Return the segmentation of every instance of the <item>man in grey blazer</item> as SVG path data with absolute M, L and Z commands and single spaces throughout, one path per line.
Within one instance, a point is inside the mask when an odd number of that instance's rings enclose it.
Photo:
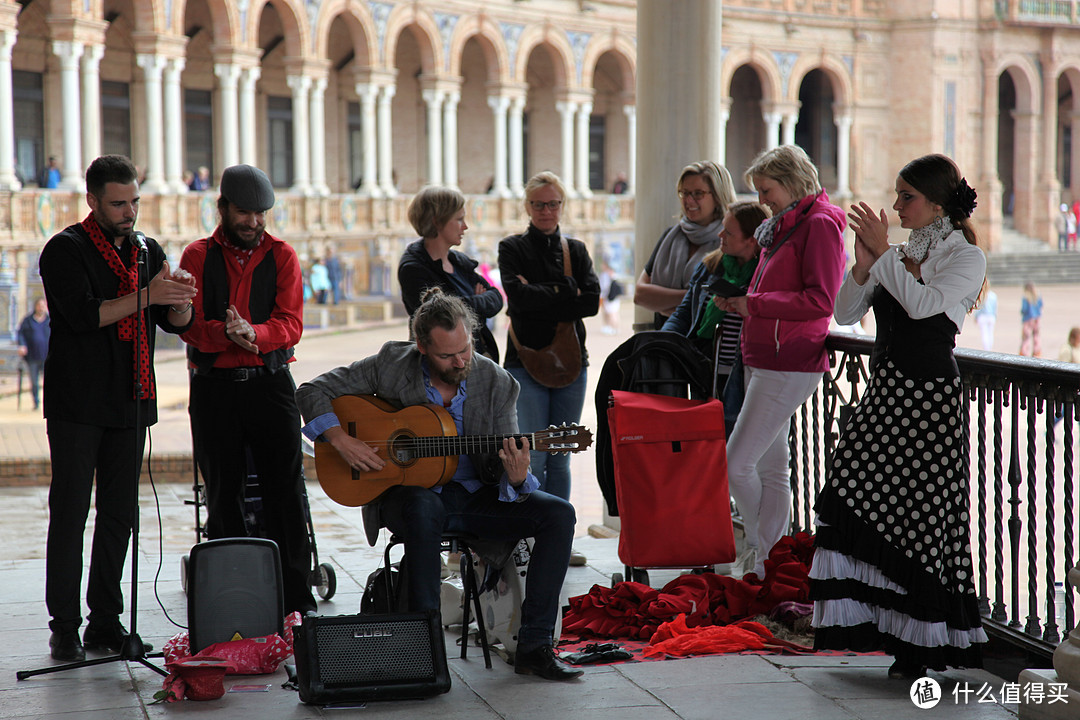
M 385 526 L 404 540 L 409 610 L 420 611 L 440 608 L 440 537 L 444 530 L 464 531 L 489 540 L 516 540 L 530 536 L 535 539 L 528 571 L 514 671 L 560 681 L 580 676 L 582 672 L 558 660 L 552 646 L 560 592 L 567 568 L 576 519 L 573 507 L 563 499 L 538 490 L 538 481 L 529 471 L 529 443 L 506 438 L 497 454 L 460 456 L 453 480 L 441 487 L 394 486 L 377 499 Z M 460 299 L 435 288 L 428 291 L 412 319 L 413 342 L 388 341 L 376 355 L 330 371 L 300 386 L 296 394 L 308 438 L 330 443 L 355 471 L 381 470 L 385 463 L 386 446 L 371 446 L 346 433 L 333 409 L 332 400 L 343 395 L 375 395 L 397 407 L 437 402 L 453 417 L 459 435 L 508 435 L 518 432 L 516 405 L 519 385 L 505 370 L 481 355 L 473 355 L 472 338 L 476 317 Z

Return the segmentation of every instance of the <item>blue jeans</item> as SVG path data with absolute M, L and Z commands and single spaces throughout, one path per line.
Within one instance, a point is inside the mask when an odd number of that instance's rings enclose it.
M 573 424 L 579 422 L 584 402 L 587 382 L 587 368 L 583 367 L 577 379 L 566 387 L 555 389 L 541 385 L 522 367 L 507 367 L 507 371 L 517 380 L 520 386 L 517 408 L 519 430 L 524 433 L 546 429 L 550 425 Z M 554 454 L 533 451 L 531 455 L 531 471 L 538 479 L 541 490 L 569 501 L 571 483 L 569 454 Z
M 410 611 L 420 611 L 440 608 L 440 549 L 442 532 L 446 530 L 471 533 L 482 539 L 514 541 L 529 537 L 535 538 L 527 573 L 517 652 L 527 652 L 538 647 L 553 644 L 553 634 L 559 608 L 559 596 L 567 570 L 576 519 L 574 510 L 569 502 L 540 491 L 532 493 L 520 502 L 499 501 L 497 486 L 484 486 L 471 495 L 460 483 L 450 482 L 438 494 L 424 487 L 397 486 L 387 490 L 379 500 L 383 524 L 406 542 L 404 562 Z

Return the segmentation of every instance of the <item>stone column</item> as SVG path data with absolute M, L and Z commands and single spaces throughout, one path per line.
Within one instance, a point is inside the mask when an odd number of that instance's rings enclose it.
M 379 87 L 373 84 L 357 83 L 356 91 L 361 103 L 361 128 L 363 148 L 363 165 L 361 191 L 371 197 L 381 197 L 381 189 L 378 182 L 376 116 L 376 103 L 379 92 Z
M 141 189 L 150 193 L 165 193 L 170 190 L 165 182 L 164 165 L 163 117 L 162 98 L 162 78 L 166 57 L 155 54 L 137 54 L 136 59 L 138 66 L 143 68 L 146 108 L 147 153 L 145 170 L 146 178 Z
M 240 67 L 232 63 L 219 63 L 214 65 L 214 73 L 219 78 L 218 96 L 220 121 L 221 157 L 223 169 L 239 163 L 239 134 L 238 111 L 238 95 L 237 90 Z
M 986 249 L 992 252 L 1000 248 L 1001 236 L 1002 210 L 1002 186 L 997 171 L 998 116 L 998 76 L 995 70 L 997 56 L 991 51 L 985 51 L 981 58 L 983 69 L 983 92 L 981 117 L 982 133 L 982 169 L 978 191 L 980 200 L 977 212 L 987 219 L 979 224 L 983 230 L 980 234 L 987 243 Z
M 510 98 L 508 134 L 509 166 L 509 191 L 515 197 L 524 197 L 524 159 L 523 136 L 523 111 L 527 100 L 523 95 Z
M 183 159 L 182 155 L 183 141 L 181 128 L 183 113 L 181 98 L 181 73 L 185 65 L 185 58 L 167 58 L 163 74 L 164 106 L 165 180 L 167 187 L 178 194 L 189 191 L 182 178 L 183 170 Z
M 442 185 L 442 104 L 444 95 L 442 91 L 432 89 L 422 90 L 422 97 L 426 105 L 427 115 L 427 162 L 428 184 L 437 185 Z
M 850 131 L 853 119 L 850 115 L 838 115 L 834 118 L 837 129 L 837 180 L 836 199 L 847 198 L 851 196 L 850 184 Z
M 381 86 L 378 101 L 377 113 L 379 182 L 383 195 L 387 197 L 394 197 L 398 194 L 393 178 L 392 133 L 391 125 L 392 119 L 392 99 L 396 91 L 396 86 L 392 85 Z
M 488 103 L 493 112 L 495 133 L 494 142 L 494 173 L 491 194 L 501 197 L 509 197 L 510 193 L 507 183 L 507 113 L 510 102 L 509 98 L 504 96 L 488 96 Z
M 331 194 L 326 181 L 326 166 L 325 162 L 326 146 L 325 117 L 325 91 L 327 84 L 327 78 L 321 77 L 312 79 L 310 98 L 310 147 L 311 169 L 311 189 L 315 194 L 324 196 Z
M 443 107 L 443 181 L 446 186 L 453 188 L 458 188 L 458 144 L 457 109 L 460 98 L 460 92 L 452 91 L 446 94 Z
M 16 31 L 3 29 L 0 33 L 0 190 L 19 190 L 22 186 L 15 173 L 15 156 L 12 64 L 11 66 L 12 49 L 16 39 Z
M 726 166 L 726 132 L 727 124 L 730 118 L 730 101 L 725 100 L 722 104 L 718 117 L 718 125 L 720 141 L 719 150 L 716 161 L 720 166 Z
M 83 167 L 88 167 L 91 162 L 101 155 L 101 111 L 99 66 L 104 53 L 104 45 L 87 45 L 81 61 L 82 115 L 82 139 Z
M 59 57 L 61 68 L 61 87 L 63 151 L 60 188 L 69 190 L 82 191 L 85 187 L 80 166 L 82 159 L 80 130 L 81 126 L 79 100 L 79 61 L 84 49 L 81 42 L 57 41 L 53 43 L 53 52 Z
M 577 109 L 577 103 L 569 101 L 561 101 L 556 103 L 556 108 L 561 117 L 561 140 L 562 158 L 561 179 L 567 190 L 572 196 L 576 196 L 574 180 L 575 155 L 574 138 L 574 120 Z
M 787 145 L 795 145 L 795 129 L 798 118 L 798 113 L 785 113 L 782 118 L 781 143 Z
M 1043 57 L 1042 127 L 1040 132 L 1042 141 L 1041 175 L 1034 205 L 1034 236 L 1048 243 L 1051 248 L 1057 248 L 1056 218 L 1059 214 L 1059 206 L 1061 198 L 1061 188 L 1057 173 L 1058 110 L 1056 66 L 1053 57 Z
M 578 194 L 584 198 L 593 197 L 589 182 L 589 159 L 590 122 L 592 107 L 592 102 L 581 102 L 579 106 L 577 115 L 576 146 L 576 167 L 575 176 L 577 180 Z
M 627 118 L 627 131 L 629 148 L 628 157 L 628 183 L 627 194 L 634 194 L 636 186 L 637 142 L 636 117 L 636 105 L 628 105 L 623 106 L 623 111 Z
M 766 150 L 776 148 L 780 143 L 779 138 L 780 132 L 780 128 L 783 117 L 779 112 L 764 112 L 763 116 L 766 126 Z
M 257 165 L 257 127 L 255 105 L 255 97 L 256 83 L 262 73 L 259 67 L 247 67 L 240 71 L 238 87 L 239 97 L 239 144 L 240 148 L 239 161 L 244 164 Z
M 310 142 L 309 131 L 308 104 L 309 91 L 311 87 L 311 78 L 306 75 L 291 75 L 286 78 L 287 86 L 292 90 L 293 140 L 293 185 L 289 192 L 306 195 L 311 193 L 309 169 L 310 156 L 309 147 Z

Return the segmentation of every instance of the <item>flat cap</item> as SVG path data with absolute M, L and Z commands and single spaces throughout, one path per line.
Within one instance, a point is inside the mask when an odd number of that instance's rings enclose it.
M 275 197 L 273 188 L 268 176 L 261 170 L 248 164 L 241 164 L 226 168 L 223 172 L 220 184 L 220 193 L 227 200 L 241 209 L 251 212 L 265 212 L 275 205 Z

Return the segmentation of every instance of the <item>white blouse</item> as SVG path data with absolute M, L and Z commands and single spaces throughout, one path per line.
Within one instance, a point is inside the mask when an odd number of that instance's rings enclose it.
M 906 269 L 900 256 L 894 251 L 884 252 L 869 269 L 870 278 L 860 286 L 849 271 L 835 300 L 834 317 L 839 324 L 848 325 L 858 322 L 870 307 L 873 292 L 879 283 L 883 285 L 913 319 L 924 319 L 944 312 L 954 323 L 959 331 L 969 310 L 974 306 L 985 279 L 986 261 L 984 254 L 979 248 L 967 242 L 961 231 L 956 230 L 932 247 L 920 267 L 922 284 Z

